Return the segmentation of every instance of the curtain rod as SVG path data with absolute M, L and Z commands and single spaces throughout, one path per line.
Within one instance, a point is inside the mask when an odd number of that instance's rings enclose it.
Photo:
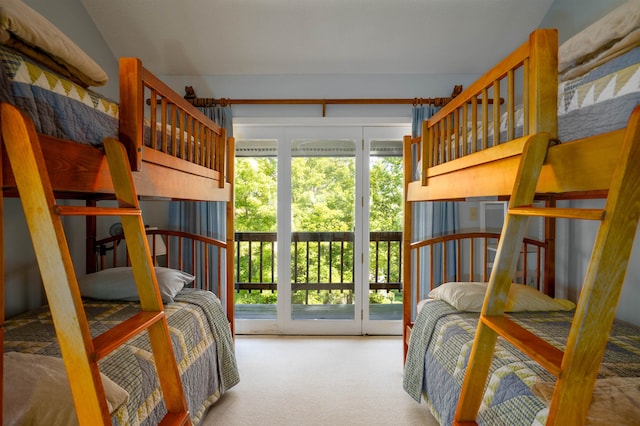
M 185 93 L 184 98 L 196 107 L 208 107 L 218 105 L 224 106 L 241 105 L 322 105 L 322 116 L 326 117 L 326 106 L 339 104 L 362 105 L 400 104 L 421 105 L 428 105 L 443 106 L 462 91 L 462 85 L 455 85 L 451 97 L 409 98 L 405 99 L 399 98 L 385 99 L 381 98 L 363 99 L 258 99 L 198 98 L 192 86 L 185 86 Z

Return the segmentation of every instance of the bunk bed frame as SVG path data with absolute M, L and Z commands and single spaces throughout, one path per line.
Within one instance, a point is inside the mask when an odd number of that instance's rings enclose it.
M 541 132 L 547 132 L 552 143 L 557 140 L 557 53 L 558 47 L 556 30 L 541 29 L 533 32 L 528 41 L 462 92 L 432 117 L 424 122 L 420 145 L 421 178 L 408 183 L 407 201 L 461 200 L 472 197 L 501 196 L 506 198 L 510 195 L 526 137 Z M 536 190 L 538 194 L 549 194 L 559 198 L 579 198 L 601 196 L 606 192 L 617 161 L 624 129 L 575 141 L 561 143 L 550 147 Z M 507 142 L 490 146 L 489 133 L 499 134 L 499 113 L 490 100 L 505 104 L 508 119 Z M 522 137 L 514 138 L 517 101 L 517 75 L 522 74 L 522 101 L 524 122 Z M 482 140 L 479 146 L 460 143 L 470 137 L 480 136 Z M 470 130 L 461 124 L 470 120 L 481 123 Z M 498 179 L 486 179 L 486 176 L 502 176 Z M 472 183 L 460 186 L 461 181 Z M 482 112 L 478 118 L 479 107 Z
M 555 253 L 553 242 L 556 217 L 599 219 L 602 212 L 575 212 L 571 209 L 555 209 L 555 201 L 563 199 L 606 198 L 618 167 L 629 162 L 620 155 L 637 155 L 639 108 L 631 115 L 626 128 L 573 141 L 557 143 L 558 44 L 556 30 L 533 31 L 528 41 L 465 90 L 423 124 L 421 137 L 417 140 L 405 139 L 405 216 L 403 242 L 403 265 L 411 265 L 417 260 L 411 246 L 430 243 L 412 241 L 412 203 L 426 201 L 463 200 L 475 197 L 496 197 L 525 205 L 536 198 L 543 199 L 549 209 L 543 212 L 532 208 L 510 209 L 509 217 L 528 213 L 545 218 L 545 236 L 549 245 L 546 251 L 544 292 L 553 296 L 554 287 L 553 276 Z M 474 348 L 465 379 L 454 424 L 474 424 L 483 392 L 496 334 L 512 342 L 523 340 L 541 354 L 532 357 L 554 374 L 583 375 L 589 379 L 581 385 L 564 378 L 556 388 L 547 424 L 568 421 L 583 424 L 587 414 L 588 404 L 624 278 L 624 268 L 618 264 L 614 269 L 619 269 L 606 295 L 588 278 L 580 298 L 575 320 L 590 331 L 572 332 L 568 346 L 570 352 L 560 368 L 558 351 L 490 316 L 501 316 L 504 309 L 505 282 L 511 281 L 518 244 L 523 241 L 520 220 L 511 218 L 513 230 L 507 233 L 508 239 L 500 242 L 509 252 L 493 271 L 482 313 Z M 417 301 L 422 296 L 416 286 L 415 267 L 407 266 L 403 271 L 404 343 L 410 342 Z M 618 238 L 622 257 L 628 258 L 638 222 L 637 208 L 630 209 L 627 223 L 619 225 L 627 229 L 625 238 Z M 539 145 L 540 170 L 523 164 L 524 153 Z M 517 85 L 521 85 L 524 123 L 520 130 L 516 125 Z M 588 352 L 595 353 L 598 363 L 591 369 L 581 357 Z M 520 184 L 531 185 L 531 200 L 515 190 Z M 594 256 L 590 269 L 597 270 L 598 262 L 608 268 L 614 263 Z M 589 321 L 605 311 L 606 319 L 599 325 Z M 501 116 L 506 117 L 506 130 L 499 141 Z M 637 205 L 637 192 L 624 194 L 636 199 L 625 207 Z M 519 170 L 524 168 L 531 175 L 518 180 Z M 571 420 L 566 418 L 566 407 L 573 407 Z M 618 192 L 617 187 L 611 195 L 616 199 Z M 594 253 L 604 246 L 597 243 Z M 598 338 L 586 338 L 589 332 Z M 413 174 L 417 164 L 419 176 Z M 469 121 L 479 125 L 466 126 Z M 637 179 L 633 173 L 626 178 Z
M 204 201 L 229 201 L 231 197 L 233 148 L 225 131 L 147 70 L 138 58 L 120 58 L 119 139 L 126 147 L 139 196 Z M 74 199 L 91 199 L 112 198 L 114 192 L 106 164 L 104 151 L 86 144 L 63 140 L 41 134 L 40 139 L 54 190 L 57 194 Z M 15 182 L 6 158 L 3 161 L 3 188 L 6 194 L 15 194 Z M 151 132 L 145 141 L 145 125 L 151 128 L 162 127 L 165 131 Z
M 147 199 L 202 201 L 218 201 L 226 203 L 226 244 L 234 244 L 233 210 L 234 142 L 225 131 L 142 66 L 141 61 L 135 58 L 122 58 L 120 65 L 119 139 L 125 147 L 137 194 Z M 85 200 L 87 207 L 95 207 L 100 200 L 114 200 L 114 189 L 104 150 L 90 145 L 38 134 L 55 198 L 62 199 Z M 221 294 L 229 323 L 233 332 L 234 311 L 233 296 L 234 283 L 233 250 L 228 250 L 226 260 L 226 277 L 222 277 L 224 290 Z M 97 271 L 95 248 L 97 225 L 95 214 L 86 217 L 87 240 L 86 273 Z M 3 148 L 2 163 L 2 188 L 4 197 L 18 197 L 17 184 Z M 4 295 L 0 309 L 0 338 L 4 339 Z M 4 273 L 0 283 L 0 292 L 4 293 Z
M 416 138 L 406 137 L 404 141 L 404 180 L 405 192 L 403 250 L 403 265 L 412 265 L 412 243 L 418 244 L 423 242 L 412 242 L 412 203 L 426 201 L 464 200 L 475 197 L 496 197 L 506 200 L 511 192 L 523 147 L 529 135 L 546 131 L 553 140 L 557 134 L 556 104 L 557 100 L 557 30 L 535 30 L 526 42 L 447 104 L 431 118 L 423 122 L 422 135 Z M 412 284 L 403 287 L 403 325 L 405 356 L 419 294 L 416 283 L 412 281 L 411 268 L 403 269 L 403 282 Z M 555 223 L 549 219 L 544 226 L 545 240 L 548 245 L 545 251 L 543 291 L 552 296 L 554 292 L 554 242 Z M 500 120 L 498 109 L 489 106 L 503 102 L 504 85 L 506 89 L 506 112 L 509 128 L 506 142 L 489 148 L 489 129 Z M 524 123 L 521 138 L 514 139 L 516 123 L 516 80 L 519 71 L 521 78 Z M 549 165 L 545 169 L 551 180 L 556 172 L 565 173 L 551 161 L 563 161 L 563 167 L 573 168 L 564 160 L 566 152 L 552 154 L 550 149 L 548 157 Z M 538 194 L 548 206 L 553 206 L 559 191 L 547 190 Z M 574 167 L 582 166 L 581 155 L 570 154 L 567 158 L 578 163 Z M 481 145 L 461 143 L 469 138 L 481 138 Z M 469 130 L 465 123 L 470 120 L 481 124 Z M 414 176 L 414 167 L 419 169 L 420 176 Z M 606 189 L 608 181 L 597 189 Z M 553 146 L 566 150 L 566 145 Z M 499 129 L 493 128 L 494 134 L 499 134 Z

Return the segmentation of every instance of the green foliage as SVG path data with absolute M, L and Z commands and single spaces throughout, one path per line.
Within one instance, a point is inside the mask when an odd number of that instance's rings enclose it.
M 313 290 L 309 291 L 299 290 L 292 293 L 292 304 L 320 305 L 325 304 L 353 304 L 353 291 L 337 291 L 321 290 L 317 291 Z
M 242 290 L 235 293 L 235 304 L 277 304 L 277 292 L 269 290 L 259 291 L 254 291 Z
M 235 190 L 235 231 L 253 231 L 276 232 L 277 186 L 277 160 L 273 158 L 249 158 L 241 157 L 236 159 L 235 179 L 236 183 Z
M 397 290 L 393 290 L 391 291 L 385 291 L 369 292 L 369 304 L 381 304 L 402 303 L 402 293 Z
M 292 198 L 293 230 L 314 232 L 325 231 L 352 231 L 354 227 L 355 204 L 355 159 L 351 157 L 339 158 L 317 157 L 300 157 L 292 159 Z
M 292 293 L 292 304 L 309 304 L 309 305 L 342 303 L 347 304 L 353 303 L 353 291 L 331 291 L 326 290 L 314 291 L 308 291 L 300 290 Z M 277 304 L 277 292 L 269 290 L 259 291 L 254 291 L 242 290 L 236 293 L 235 300 L 235 304 Z M 393 303 L 398 304 L 402 304 L 402 293 L 396 290 L 391 291 L 377 291 L 369 292 L 369 304 L 388 304 Z
M 236 273 L 235 282 L 252 282 L 256 283 L 263 282 L 271 282 L 271 276 L 274 275 L 274 282 L 277 275 L 275 267 L 275 254 L 273 245 L 269 243 L 264 243 L 260 244 L 255 242 L 250 246 L 248 242 L 240 242 L 240 250 L 234 254 L 239 257 L 241 268 Z
M 294 157 L 291 164 L 292 200 L 292 231 L 297 232 L 353 232 L 355 221 L 355 157 Z M 276 232 L 277 186 L 277 159 L 266 158 L 236 158 L 235 220 L 236 232 Z M 375 231 L 398 231 L 402 229 L 402 163 L 400 157 L 372 157 L 370 163 L 370 230 Z M 292 280 L 297 283 L 314 282 L 353 282 L 353 242 L 347 242 L 343 252 L 326 243 L 320 247 L 315 243 L 310 243 L 308 254 L 305 244 L 291 245 Z M 276 258 L 273 247 L 269 245 L 259 246 L 254 242 L 250 253 L 248 244 L 242 243 L 239 254 L 241 267 L 236 280 L 240 282 L 260 282 L 260 270 L 265 282 L 270 282 Z M 353 303 L 353 292 L 349 290 L 315 291 L 298 290 L 292 293 L 292 303 L 324 304 L 329 303 Z M 388 260 L 386 246 L 379 252 L 377 277 L 379 282 L 400 282 L 399 258 L 400 254 L 399 243 L 393 243 Z M 276 303 L 277 291 L 242 291 L 236 293 L 236 304 Z M 395 291 L 369 292 L 370 303 L 402 303 L 401 292 Z M 370 245 L 370 280 L 375 279 L 375 243 Z M 307 267 L 306 258 L 312 259 L 315 263 Z
M 403 204 L 402 197 L 403 193 L 402 186 L 402 180 L 403 172 L 402 159 L 399 157 L 375 157 L 371 159 L 370 170 L 370 231 L 398 231 L 402 229 L 402 212 Z

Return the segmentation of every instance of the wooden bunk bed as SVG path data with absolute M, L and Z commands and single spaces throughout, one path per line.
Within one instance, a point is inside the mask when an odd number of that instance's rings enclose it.
M 20 1 L 2 6 L 0 13 L 8 15 L 0 29 L 6 37 L 0 47 L 0 96 L 3 103 L 16 106 L 24 112 L 35 129 L 55 199 L 85 200 L 88 209 L 95 208 L 100 200 L 115 200 L 115 190 L 102 142 L 106 138 L 115 138 L 124 145 L 137 195 L 146 199 L 226 202 L 227 206 L 225 242 L 190 234 L 164 233 L 157 237 L 167 241 L 177 238 L 185 242 L 172 246 L 177 251 L 165 257 L 182 256 L 183 247 L 195 258 L 205 258 L 217 252 L 215 274 L 210 270 L 208 260 L 196 275 L 199 290 L 185 290 L 185 296 L 176 295 L 176 304 L 167 304 L 167 317 L 181 317 L 179 305 L 186 311 L 200 310 L 193 323 L 214 324 L 201 330 L 176 328 L 177 340 L 190 339 L 196 348 L 178 347 L 181 370 L 203 364 L 210 380 L 187 397 L 192 419 L 197 424 L 208 406 L 237 381 L 233 346 L 223 348 L 233 333 L 233 248 L 227 249 L 233 242 L 233 174 L 234 152 L 233 138 L 227 137 L 224 129 L 214 123 L 142 66 L 141 61 L 135 58 L 120 59 L 120 100 L 116 103 L 91 90 L 93 79 L 76 66 L 78 62 L 92 61 L 52 24 Z M 154 423 L 162 415 L 163 405 L 152 402 L 155 391 L 152 384 L 141 393 L 138 383 L 134 383 L 135 393 L 113 418 L 124 424 L 136 424 L 144 420 Z M 0 288 L 3 295 L 0 311 L 0 334 L 8 352 L 40 352 L 27 342 L 16 343 L 16 323 L 4 323 L 4 273 Z M 79 271 L 79 275 L 100 270 L 101 261 L 96 256 L 96 214 L 87 215 L 86 271 Z M 3 197 L 18 197 L 17 183 L 3 147 L 2 176 Z M 46 38 L 61 42 L 70 58 L 51 50 Z M 57 344 L 42 344 L 44 354 L 60 353 Z M 174 287 L 185 280 L 174 277 L 183 265 L 179 264 L 170 276 Z M 109 358 L 121 382 L 129 380 L 117 371 L 117 355 Z M 3 124 L 16 120 L 15 116 L 0 115 Z M 54 331 L 47 326 L 33 326 L 44 330 L 55 339 Z M 45 40 L 31 38 L 33 33 L 46 34 Z M 201 334 L 200 341 L 187 337 Z M 136 341 L 131 347 L 145 347 Z M 135 408 L 144 403 L 146 408 Z M 124 362 L 133 361 L 130 356 Z
M 208 264 L 219 265 L 227 242 L 189 233 L 167 230 L 153 230 L 148 233 L 152 253 L 157 239 L 163 239 L 167 253 L 157 257 L 156 272 L 161 292 L 166 303 L 164 307 L 176 355 L 182 382 L 189 387 L 186 393 L 191 422 L 196 425 L 204 418 L 208 410 L 225 392 L 236 384 L 239 378 L 233 347 L 233 340 L 224 308 L 214 293 L 224 292 L 224 280 L 218 267 L 207 268 Z M 4 348 L 8 361 L 6 373 L 8 383 L 24 382 L 33 387 L 26 388 L 10 385 L 13 390 L 5 404 L 12 409 L 4 413 L 5 424 L 14 424 L 13 420 L 29 415 L 43 424 L 65 424 L 73 410 L 73 403 L 69 397 L 57 399 L 55 404 L 46 403 L 51 391 L 41 386 L 61 386 L 57 383 L 38 382 L 44 372 L 59 378 L 62 364 L 56 361 L 61 354 L 55 331 L 51 325 L 51 313 L 47 305 L 8 319 L 5 324 Z M 151 351 L 149 339 L 142 334 L 100 361 L 100 370 L 113 384 L 105 389 L 108 399 L 112 400 L 112 424 L 158 424 L 166 411 L 157 396 L 161 386 L 149 369 L 153 367 L 148 358 Z M 127 300 L 137 296 L 132 285 L 131 269 L 122 235 L 97 241 L 95 247 L 100 272 L 79 277 L 79 283 L 92 333 L 101 332 L 131 316 L 131 312 L 138 308 L 139 302 Z M 43 364 L 41 370 L 34 366 L 34 362 Z
M 423 124 L 422 138 L 405 140 L 405 226 L 403 239 L 404 289 L 404 321 L 406 352 L 404 387 L 418 402 L 423 396 L 433 415 L 443 424 L 582 424 L 592 422 L 631 424 L 638 420 L 637 390 L 640 374 L 633 366 L 640 363 L 639 328 L 618 323 L 613 319 L 638 221 L 637 173 L 632 170 L 640 142 L 638 130 L 640 90 L 631 88 L 625 91 L 623 110 L 617 110 L 609 102 L 598 107 L 614 108 L 614 113 L 605 117 L 599 133 L 574 138 L 565 129 L 589 127 L 578 109 L 567 114 L 566 90 L 589 92 L 579 85 L 603 85 L 610 74 L 624 72 L 634 75 L 640 61 L 637 44 L 583 75 L 558 79 L 557 38 L 555 30 L 536 30 L 525 43 Z M 450 283 L 419 283 L 429 260 L 416 251 L 444 240 L 413 241 L 412 203 L 427 201 L 462 200 L 474 197 L 499 197 L 512 200 L 490 279 L 470 277 L 469 281 L 489 281 L 489 285 Z M 570 303 L 553 299 L 554 241 L 555 217 L 603 220 L 588 273 L 574 312 Z M 510 294 L 520 256 L 524 224 L 522 213 L 551 217 L 545 221 L 546 245 L 540 291 L 522 298 Z M 606 212 L 553 208 L 557 199 L 607 198 Z M 606 398 L 615 398 L 616 392 L 625 396 L 625 403 L 613 408 Z M 528 208 L 536 196 L 552 209 Z M 560 53 L 575 50 L 575 37 L 560 48 Z M 579 117 L 576 125 L 567 126 L 565 114 Z M 616 253 L 616 259 L 601 257 L 603 250 Z M 540 164 L 533 167 L 532 152 L 537 150 Z M 461 266 L 457 263 L 443 267 L 455 272 Z M 544 303 L 532 312 L 529 304 L 540 301 Z M 421 300 L 432 287 L 436 289 L 425 302 Z M 458 272 L 447 278 L 451 281 L 461 281 Z M 612 241 L 606 232 L 616 228 Z M 620 125 L 619 115 L 629 120 Z M 604 67 L 623 66 L 613 71 Z M 448 236 L 452 240 L 469 236 Z M 523 94 L 517 101 L 518 86 Z M 626 204 L 614 207 L 623 198 Z

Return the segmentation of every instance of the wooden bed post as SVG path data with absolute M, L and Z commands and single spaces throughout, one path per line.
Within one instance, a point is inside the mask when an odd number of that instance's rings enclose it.
M 544 220 L 546 249 L 545 252 L 545 258 L 544 285 L 543 289 L 544 293 L 552 297 L 555 297 L 555 283 L 556 253 L 556 247 L 555 243 L 556 233 L 556 219 L 549 217 Z M 545 206 L 549 208 L 556 208 L 556 200 L 554 196 L 550 196 L 545 202 Z
M 546 29 L 532 32 L 529 38 L 531 55 L 529 61 L 528 89 L 529 95 L 529 134 L 544 132 L 549 133 L 549 137 L 552 141 L 557 139 L 557 97 L 558 79 L 557 75 L 558 61 L 558 35 L 556 29 Z
M 433 154 L 434 137 L 433 133 L 428 126 L 426 120 L 422 121 L 421 146 L 421 153 L 419 154 L 419 158 L 422 162 L 421 163 L 421 170 L 422 186 L 427 185 L 427 172 L 428 168 L 432 166 L 433 160 L 432 156 Z
M 86 225 L 86 246 L 85 273 L 92 273 L 97 271 L 95 251 L 95 245 L 97 233 L 97 220 L 95 216 L 87 216 L 85 220 Z M 95 200 L 86 200 L 86 207 L 96 207 L 97 204 Z
M 119 139 L 126 146 L 132 172 L 141 170 L 142 162 L 142 152 L 135 147 L 142 147 L 144 115 L 143 107 L 144 103 L 143 70 L 142 64 L 140 60 L 136 58 L 121 58 L 119 64 L 120 93 L 119 130 Z
M 529 114 L 529 134 L 541 132 L 548 132 L 550 141 L 557 141 L 557 98 L 558 76 L 557 70 L 558 64 L 558 34 L 556 29 L 546 29 L 532 32 L 529 38 L 531 56 L 529 60 L 528 80 Z M 546 249 L 545 254 L 544 292 L 555 298 L 555 240 L 556 218 L 548 217 L 544 219 Z M 545 207 L 556 207 L 555 197 L 550 197 L 545 200 Z

